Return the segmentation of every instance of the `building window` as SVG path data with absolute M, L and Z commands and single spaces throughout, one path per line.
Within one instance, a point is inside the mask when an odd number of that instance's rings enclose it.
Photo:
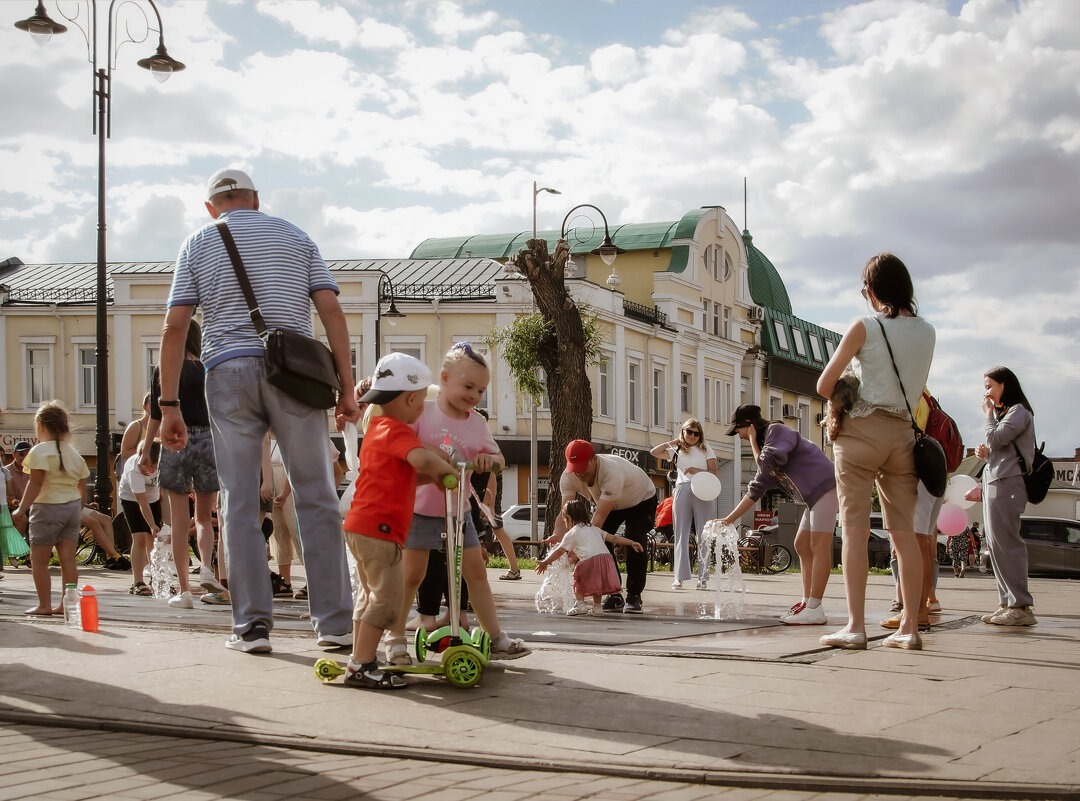
M 704 333 L 709 333 L 710 317 L 710 300 L 703 300 L 703 306 L 702 329 Z
M 680 379 L 680 408 L 682 413 L 690 413 L 692 410 L 692 377 L 690 373 L 682 372 Z
M 777 345 L 780 350 L 787 351 L 789 350 L 786 328 L 784 324 L 781 320 L 773 320 L 775 334 L 777 341 Z
M 612 400 L 614 393 L 614 378 L 611 354 L 598 366 L 598 415 L 604 417 L 612 417 Z
M 398 352 L 410 355 L 426 363 L 425 350 L 425 337 L 419 336 L 392 335 L 383 337 L 382 355 L 386 355 L 392 352 Z
M 661 427 L 665 425 L 664 390 L 664 372 L 663 368 L 653 366 L 652 372 L 652 425 L 655 427 Z
M 710 421 L 712 418 L 710 404 L 710 391 L 711 379 L 706 378 L 703 385 L 702 409 L 704 421 Z
M 791 332 L 792 334 L 792 340 L 796 354 L 801 358 L 805 358 L 807 353 L 805 343 L 802 336 L 802 332 L 800 328 L 792 326 Z
M 358 337 L 350 337 L 350 362 L 354 378 L 357 382 L 374 372 L 374 368 L 370 372 L 363 370 L 362 340 Z
M 635 361 L 630 361 L 627 365 L 627 418 L 629 422 L 641 423 L 640 370 L 640 363 Z
M 734 412 L 733 382 L 724 381 L 722 387 L 722 414 L 721 421 L 726 422 L 730 420 Z
M 706 272 L 717 281 L 721 282 L 726 281 L 732 274 L 732 261 L 729 255 L 725 253 L 721 245 L 713 243 L 707 246 L 702 256 L 702 261 Z
M 52 347 L 45 345 L 27 345 L 26 350 L 26 406 L 36 406 L 46 401 L 53 399 L 52 352 Z
M 801 402 L 798 406 L 798 431 L 802 437 L 809 439 L 809 429 L 810 405 Z
M 712 313 L 712 334 L 718 336 L 722 336 L 722 323 L 723 309 L 722 305 L 718 303 L 714 303 Z
M 819 340 L 817 334 L 813 332 L 808 332 L 808 336 L 812 355 L 814 360 L 819 363 L 823 361 L 822 356 L 822 352 Z
M 84 407 L 96 407 L 96 379 L 97 375 L 96 362 L 96 345 L 78 345 L 77 350 L 77 405 Z
M 550 412 L 551 406 L 546 373 L 542 368 L 538 368 L 539 376 L 544 389 L 543 393 L 536 408 L 541 411 L 546 411 Z
M 160 349 L 159 345 L 144 344 L 145 386 L 148 391 L 153 385 L 153 374 L 160 361 Z
M 731 324 L 733 311 L 731 307 L 725 306 L 722 309 L 722 314 L 720 332 L 720 336 L 726 339 L 731 339 Z
M 733 262 L 730 253 L 725 251 L 723 263 L 723 271 L 721 280 L 725 281 L 730 278 L 733 273 Z
M 828 358 L 831 359 L 834 353 L 836 344 L 833 340 L 829 339 L 825 339 L 825 346 Z
M 769 405 L 769 416 L 770 420 L 780 420 L 782 413 L 782 397 L 774 395 L 770 396 Z

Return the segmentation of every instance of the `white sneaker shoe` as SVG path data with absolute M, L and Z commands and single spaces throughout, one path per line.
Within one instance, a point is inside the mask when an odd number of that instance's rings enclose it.
M 212 570 L 204 567 L 199 571 L 199 580 L 200 586 L 208 592 L 215 593 L 219 593 L 227 590 L 221 583 L 217 581 Z
M 173 608 L 192 609 L 194 608 L 193 596 L 190 591 L 186 591 L 172 597 L 168 601 L 168 605 Z
M 681 589 L 683 585 L 681 581 L 677 579 L 673 581 L 672 586 L 673 589 Z
M 324 634 L 319 637 L 316 644 L 321 647 L 332 647 L 336 648 L 343 647 L 352 647 L 353 643 L 353 637 L 352 632 L 339 635 Z
M 827 623 L 827 618 L 824 612 L 823 607 L 819 605 L 816 609 L 804 606 L 800 609 L 789 614 L 781 620 L 787 625 L 823 625 Z
M 583 603 L 577 602 L 564 613 L 568 616 L 575 616 L 590 615 L 591 607 Z

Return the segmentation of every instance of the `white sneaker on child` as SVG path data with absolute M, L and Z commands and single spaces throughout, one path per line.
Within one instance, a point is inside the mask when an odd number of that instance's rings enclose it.
M 782 621 L 787 625 L 823 625 L 827 623 L 827 618 L 821 605 L 814 608 L 808 606 L 804 606 L 800 609 L 787 615 Z
M 565 614 L 568 616 L 578 616 L 590 614 L 590 607 L 580 602 L 576 602 L 573 606 L 568 609 Z
M 192 609 L 194 608 L 193 596 L 190 591 L 186 591 L 172 597 L 168 601 L 168 605 L 173 608 Z

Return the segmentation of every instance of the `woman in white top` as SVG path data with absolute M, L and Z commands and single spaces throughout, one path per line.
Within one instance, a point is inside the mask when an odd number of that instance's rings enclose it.
M 694 474 L 702 472 L 717 473 L 717 461 L 711 446 L 704 441 L 702 425 L 696 418 L 690 418 L 682 425 L 679 438 L 654 447 L 650 454 L 657 456 L 677 454 L 677 473 L 672 510 L 675 535 L 674 552 L 674 567 L 675 579 L 672 586 L 678 590 L 691 576 L 689 553 L 690 530 L 692 523 L 696 536 L 700 537 L 706 523 L 715 517 L 716 507 L 715 501 L 703 501 L 694 495 L 691 488 L 691 480 Z
M 143 580 L 144 570 L 149 561 L 154 538 L 162 524 L 162 516 L 158 478 L 158 464 L 160 453 L 160 443 L 143 439 L 137 443 L 136 451 L 125 462 L 118 488 L 118 497 L 132 537 L 131 556 L 133 584 L 129 591 L 133 595 L 150 597 L 153 593 Z M 140 472 L 140 460 L 145 450 L 148 454 L 149 474 Z
M 905 264 L 893 254 L 881 253 L 870 259 L 862 270 L 863 295 L 876 314 L 856 320 L 847 331 L 818 381 L 817 390 L 825 398 L 831 397 L 835 384 L 849 363 L 860 380 L 857 398 L 834 443 L 833 448 L 843 536 L 842 562 L 849 618 L 846 628 L 820 638 L 822 645 L 851 649 L 866 649 L 865 598 L 868 567 L 867 543 L 870 533 L 872 485 L 877 484 L 885 524 L 898 557 L 903 615 L 898 631 L 885 640 L 885 646 L 916 650 L 923 646 L 918 630 L 919 603 L 922 581 L 922 560 L 914 525 L 918 481 L 914 463 L 911 409 L 915 409 L 928 375 L 936 337 L 933 327 L 918 316 L 912 282 Z

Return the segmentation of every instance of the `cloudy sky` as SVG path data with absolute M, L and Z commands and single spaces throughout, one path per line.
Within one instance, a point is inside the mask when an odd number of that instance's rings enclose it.
M 531 226 L 531 181 L 561 189 L 562 197 L 540 196 L 539 226 L 556 228 L 570 205 L 590 201 L 614 223 L 671 220 L 700 205 L 723 205 L 740 225 L 746 213 L 755 242 L 781 270 L 798 316 L 842 331 L 863 312 L 858 274 L 867 257 L 884 248 L 899 253 L 913 272 L 922 312 L 939 330 L 930 387 L 961 424 L 968 445 L 982 441 L 979 407 L 983 371 L 1000 362 L 1015 368 L 1036 410 L 1039 436 L 1058 457 L 1080 446 L 1080 353 L 1080 224 L 1080 3 L 1073 0 L 764 0 L 726 3 L 665 0 L 341 1 L 159 0 L 167 47 L 188 69 L 160 86 L 134 64 L 153 50 L 144 43 L 121 46 L 114 75 L 114 118 L 108 152 L 109 261 L 172 259 L 184 235 L 205 220 L 201 195 L 207 175 L 224 164 L 248 168 L 261 188 L 264 210 L 291 218 L 312 233 L 328 258 L 401 257 L 427 236 L 524 230 Z M 17 255 L 28 263 L 94 260 L 97 142 L 91 133 L 91 71 L 76 27 L 40 49 L 11 24 L 33 13 L 34 0 L 6 0 L 0 4 L 0 88 L 7 113 L 0 134 L 0 259 Z M 749 181 L 749 208 L 743 207 L 743 176 Z M 121 21 L 137 33 L 139 18 Z

